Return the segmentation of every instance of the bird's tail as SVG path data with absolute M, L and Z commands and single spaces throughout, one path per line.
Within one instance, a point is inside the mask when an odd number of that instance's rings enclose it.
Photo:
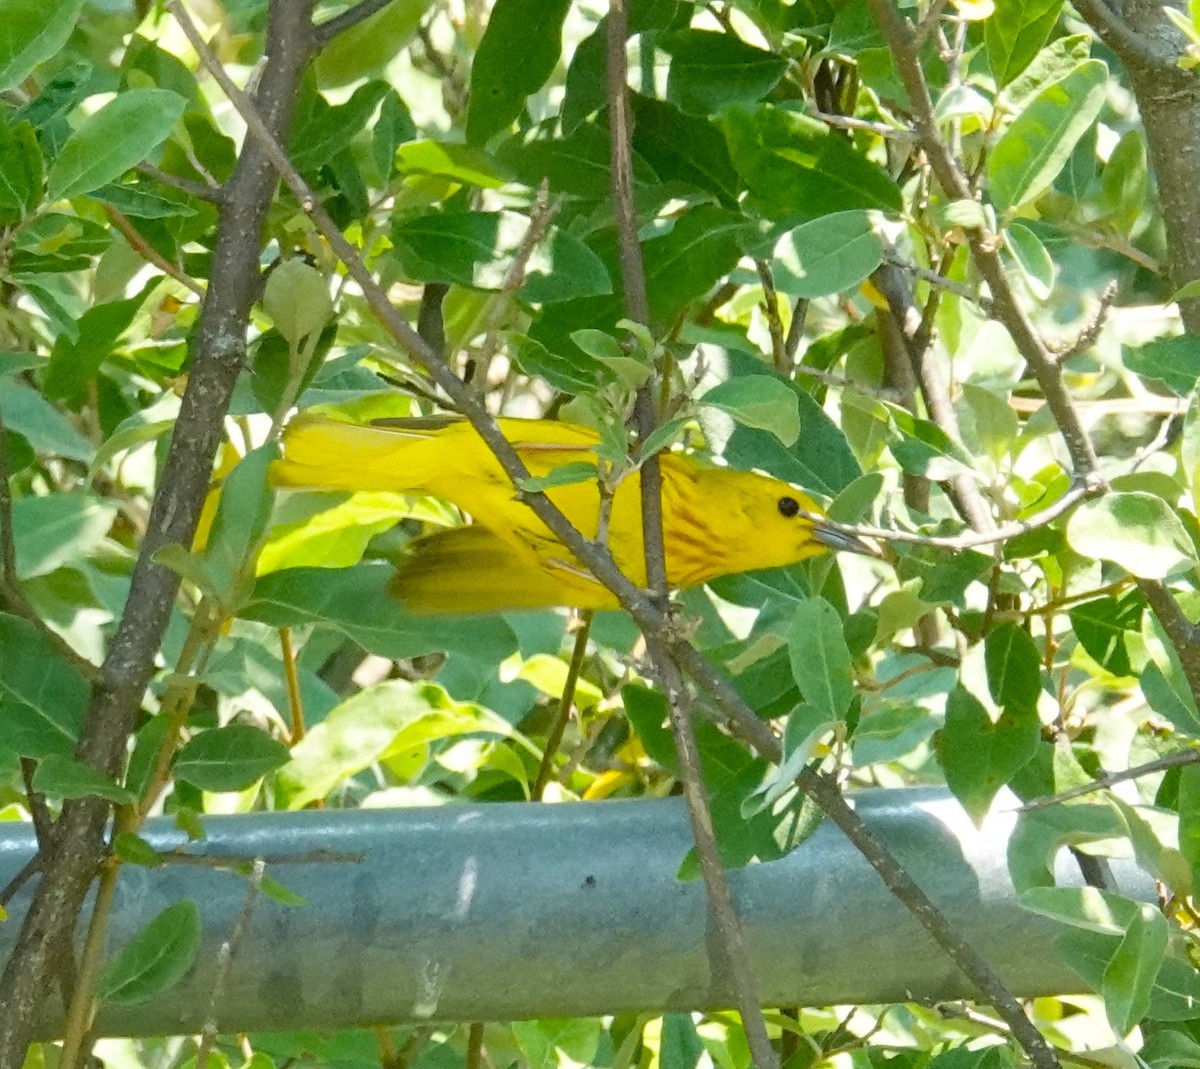
M 429 443 L 434 434 L 428 430 L 411 430 L 351 423 L 316 414 L 301 414 L 290 421 L 282 437 L 283 457 L 272 465 L 270 475 L 273 486 L 289 489 L 367 491 L 421 492 L 428 476 L 428 459 L 420 445 Z

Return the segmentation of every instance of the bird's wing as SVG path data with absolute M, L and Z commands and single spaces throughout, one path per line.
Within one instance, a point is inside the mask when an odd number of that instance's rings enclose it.
M 609 608 L 617 605 L 608 591 L 581 571 L 551 558 L 543 563 L 531 553 L 526 555 L 481 525 L 445 529 L 414 542 L 411 555 L 396 574 L 389 589 L 415 615 L 446 615 L 541 609 L 563 606 L 586 608 Z

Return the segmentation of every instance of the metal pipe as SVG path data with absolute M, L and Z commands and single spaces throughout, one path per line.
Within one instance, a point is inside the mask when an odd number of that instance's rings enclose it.
M 730 997 L 710 976 L 706 946 L 707 917 L 703 884 L 676 879 L 690 844 L 688 824 L 680 799 L 567 804 L 450 805 L 432 809 L 313 811 L 204 818 L 208 838 L 188 851 L 244 857 L 302 855 L 311 860 L 269 864 L 268 874 L 308 901 L 288 907 L 259 893 L 212 1014 L 222 1032 L 351 1027 L 386 1022 L 501 1020 L 726 1007 Z M 730 874 L 762 997 L 768 1005 L 871 1003 L 971 995 L 969 986 L 838 830 L 827 822 L 789 856 Z M 1000 812 L 978 830 L 944 791 L 876 790 L 857 794 L 855 806 L 1019 997 L 1079 990 L 1081 981 L 1047 949 L 1057 927 L 1018 906 L 1004 859 L 1014 816 Z M 195 966 L 179 985 L 139 1006 L 103 1006 L 96 1026 L 100 1035 L 197 1033 L 209 1017 L 219 950 L 246 907 L 249 884 L 244 874 L 170 863 L 158 868 L 123 866 L 111 925 L 110 952 L 123 945 L 167 905 L 188 897 L 199 903 L 204 938 Z M 0 887 L 32 857 L 36 841 L 28 824 L 0 825 Z M 1113 866 L 1122 892 L 1153 901 L 1151 881 L 1130 864 Z M 0 926 L 0 954 L 10 954 L 29 895 L 27 886 L 10 905 L 10 920 Z M 182 846 L 186 838 L 165 818 L 149 822 L 145 836 L 160 851 Z M 1059 883 L 1081 883 L 1077 866 L 1064 854 Z M 48 1001 L 43 1028 L 52 1036 L 61 1010 Z M 312 860 L 323 849 L 344 859 Z

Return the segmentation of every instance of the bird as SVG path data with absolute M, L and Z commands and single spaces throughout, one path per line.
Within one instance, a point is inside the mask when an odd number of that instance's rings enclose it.
M 618 598 L 599 582 L 535 514 L 472 424 L 458 415 L 354 422 L 312 412 L 293 416 L 282 436 L 282 456 L 271 465 L 271 484 L 286 490 L 383 491 L 432 496 L 451 503 L 470 518 L 466 526 L 447 528 L 415 540 L 389 588 L 415 615 L 450 615 L 564 607 L 586 610 L 619 609 Z M 832 550 L 874 553 L 865 543 L 827 520 L 819 506 L 799 488 L 770 476 L 717 466 L 681 452 L 659 453 L 666 579 L 672 589 L 688 589 L 725 575 L 792 564 Z M 571 464 L 596 464 L 599 436 L 593 429 L 560 420 L 502 417 L 496 425 L 535 479 Z M 635 470 L 619 482 L 612 494 L 606 530 L 607 544 L 618 567 L 635 585 L 646 586 L 639 471 Z M 596 539 L 601 523 L 601 490 L 595 475 L 562 485 L 552 485 L 544 492 L 586 539 Z

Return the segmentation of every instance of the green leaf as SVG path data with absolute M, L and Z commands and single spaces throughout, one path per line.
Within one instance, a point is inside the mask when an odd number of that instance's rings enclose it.
M 1047 86 L 1024 108 L 999 139 L 988 162 L 989 188 L 993 202 L 1000 211 L 1007 213 L 1035 200 L 1048 189 L 1066 163 L 1078 141 L 1095 121 L 1104 102 L 1109 77 L 1107 66 L 1099 60 L 1087 60 L 1063 78 Z
M 1179 848 L 1184 858 L 1191 867 L 1193 874 L 1193 882 L 1200 873 L 1200 766 L 1192 765 L 1181 768 L 1178 784 L 1179 840 Z
M 1005 394 L 969 383 L 963 383 L 960 388 L 965 406 L 959 406 L 960 429 L 965 441 L 972 446 L 977 443 L 978 447 L 999 464 L 1011 449 L 1020 429 L 1018 417 Z
M 1139 1059 L 1146 1063 L 1152 1069 L 1197 1069 L 1200 1065 L 1200 1044 L 1183 1032 L 1163 1029 L 1156 1029 L 1152 1034 L 1148 1035 L 1139 1052 Z
M 524 246 L 531 223 L 528 217 L 512 212 L 439 212 L 395 224 L 391 235 L 397 257 L 408 276 L 416 281 L 455 283 L 493 292 L 505 289 L 516 258 Z M 601 259 L 583 241 L 552 226 L 528 258 L 521 297 L 531 303 L 545 304 L 611 293 L 611 281 Z
M 1126 634 L 1139 632 L 1145 605 L 1139 593 L 1134 592 L 1120 597 L 1103 597 L 1076 604 L 1068 612 L 1074 634 L 1085 651 L 1105 669 L 1115 675 L 1126 676 L 1131 674 L 1132 668 L 1125 640 Z
M 662 182 L 683 182 L 715 194 L 724 207 L 734 207 L 738 193 L 739 181 L 724 138 L 715 125 L 706 119 L 686 114 L 667 102 L 635 94 L 632 101 L 634 116 L 633 146 L 636 155 L 645 161 Z
M 787 59 L 750 45 L 722 31 L 688 29 L 659 35 L 655 43 L 672 57 L 667 80 L 667 99 L 684 111 L 704 115 L 713 113 L 731 102 L 752 103 L 762 98 L 779 82 L 787 68 Z
M 254 556 L 270 518 L 273 493 L 268 484 L 267 474 L 271 464 L 280 455 L 277 444 L 268 444 L 251 451 L 234 468 L 222 482 L 220 498 L 206 546 L 199 553 L 203 568 L 211 584 L 211 592 L 220 598 L 227 608 L 235 609 L 254 574 Z
M 798 227 L 783 236 L 775 246 L 773 264 L 777 289 L 793 297 L 816 298 L 851 290 L 869 276 L 883 261 L 883 243 L 877 234 L 872 211 L 856 210 L 826 215 Z
M 183 114 L 186 100 L 171 91 L 156 89 L 132 89 L 122 92 L 85 120 L 63 145 L 50 168 L 47 178 L 49 199 L 53 201 L 93 191 L 116 179 L 147 157 L 149 153 L 166 139 Z
M 788 631 L 788 646 L 793 676 L 806 702 L 827 718 L 834 721 L 844 719 L 854 697 L 852 662 L 843 633 L 842 622 L 836 610 L 825 599 L 814 597 L 800 603 L 795 610 Z
M 83 6 L 83 0 L 0 0 L 0 90 L 9 90 L 21 83 L 38 65 L 57 54 L 69 38 Z
M 833 717 L 823 710 L 807 704 L 801 703 L 788 714 L 783 741 L 783 762 L 775 772 L 765 780 L 757 793 L 761 793 L 761 802 L 755 806 L 755 812 L 760 807 L 769 808 L 795 786 L 795 781 L 812 758 L 817 745 L 842 719 L 841 715 Z
M 439 651 L 457 650 L 480 662 L 497 664 L 517 649 L 512 629 L 501 619 L 484 617 L 452 618 L 410 616 L 386 590 L 394 570 L 383 564 L 363 564 L 346 569 L 298 568 L 275 572 L 258 580 L 248 601 L 238 611 L 242 618 L 260 621 L 275 627 L 318 623 L 348 636 L 369 651 L 391 658 L 408 658 Z
M 948 787 L 976 823 L 982 823 L 996 794 L 1032 757 L 1036 749 L 1041 726 L 1035 710 L 1028 708 L 1006 709 L 996 721 L 992 721 L 983 705 L 960 684 L 948 695 L 945 713 L 945 724 L 938 739 L 938 753 Z
M 1167 920 L 1155 905 L 1141 903 L 1127 927 L 1119 945 L 1104 972 L 1101 992 L 1110 1024 L 1119 1036 L 1127 1035 L 1146 1015 L 1149 1009 L 1153 987 L 1167 949 L 1169 932 Z
M 466 127 L 467 141 L 473 145 L 482 145 L 494 135 L 509 126 L 521 113 L 527 97 L 541 88 L 553 72 L 561 52 L 563 22 L 570 6 L 570 0 L 496 0 L 472 64 Z
M 1078 846 L 1125 835 L 1126 828 L 1118 813 L 1109 805 L 1084 803 L 1056 806 L 1021 814 L 1009 842 L 1008 865 L 1014 888 L 1022 897 L 1034 887 L 1051 887 L 1055 885 L 1054 864 L 1063 846 Z
M 48 494 L 44 496 L 18 498 L 12 505 L 13 535 L 16 546 L 17 575 L 23 580 L 47 574 L 61 567 L 78 563 L 104 542 L 118 512 L 116 503 L 78 492 Z
M 257 561 L 257 574 L 261 576 L 287 568 L 311 567 L 346 568 L 359 562 L 372 538 L 394 526 L 412 510 L 404 508 L 405 498 L 385 492 L 361 492 L 352 495 L 311 493 L 289 496 L 274 509 L 269 536 Z
M 75 339 L 60 335 L 54 342 L 44 382 L 44 395 L 50 399 L 60 399 L 76 409 L 82 405 L 87 395 L 87 385 L 95 379 L 103 361 L 111 355 L 121 337 L 128 329 L 157 283 L 157 278 L 146 285 L 134 297 L 92 306 L 79 319 L 79 336 Z
M 277 771 L 276 788 L 291 809 L 298 809 L 325 796 L 337 785 L 387 757 L 439 740 L 468 734 L 491 733 L 501 736 L 511 733 L 508 725 L 492 712 L 475 705 L 453 703 L 439 686 L 432 684 L 419 685 L 400 680 L 390 680 L 362 691 L 345 701 L 316 726 L 291 750 L 290 761 Z
M 1146 141 L 1141 129 L 1132 129 L 1125 132 L 1105 163 L 1101 176 L 1100 204 L 1105 212 L 1107 225 L 1122 233 L 1129 233 L 1147 210 L 1147 200 L 1151 193 Z
M 158 440 L 171 431 L 175 424 L 174 419 L 162 419 L 146 423 L 146 410 L 139 410 L 121 423 L 95 453 L 89 466 L 89 483 L 95 478 L 96 474 L 120 454 L 145 444 Z
M 1025 711 L 1035 711 L 1040 690 L 1040 677 L 1041 665 L 1037 647 L 1028 632 L 1013 623 L 1003 623 L 988 634 L 985 640 L 985 659 L 989 688 L 992 698 L 1003 707 Z
M 0 121 L 0 223 L 11 224 L 18 222 L 40 201 L 43 176 L 43 156 L 32 126 L 27 120 L 11 126 Z
M 1063 78 L 1089 57 L 1093 39 L 1090 34 L 1076 34 L 1058 38 L 1040 50 L 1021 74 L 1008 85 L 1002 96 L 1011 107 L 1018 110 L 1044 87 Z
M 50 404 L 40 392 L 19 383 L 4 382 L 2 408 L 5 423 L 9 430 L 20 433 L 36 451 L 86 463 L 90 462 L 95 448 L 56 407 Z
M 785 446 L 793 446 L 798 439 L 801 429 L 797 395 L 789 386 L 779 380 L 763 376 L 753 376 L 728 379 L 707 391 L 700 399 L 701 405 L 727 412 L 738 424 L 770 432 Z
M 1024 70 L 1038 54 L 1055 24 L 1062 6 L 1062 0 L 996 0 L 994 12 L 984 25 L 984 39 L 992 72 L 1000 89 L 1006 86 Z
M 1056 273 L 1054 264 L 1049 254 L 1035 233 L 1022 223 L 1012 222 L 1005 232 L 1005 238 L 1011 251 L 1021 268 L 1033 296 L 1041 301 L 1048 298 L 1053 289 Z
M 534 138 L 536 131 L 509 138 L 497 147 L 497 157 L 506 169 L 518 180 L 530 188 L 538 188 L 544 179 L 549 183 L 551 192 L 595 200 L 608 198 L 610 186 L 609 178 L 611 147 L 607 130 L 589 121 L 575 129 L 568 136 L 559 138 Z M 632 162 L 635 188 L 658 184 L 657 175 L 635 151 Z
M 1029 889 L 1020 895 L 1021 906 L 1038 914 L 1083 930 L 1119 935 L 1123 934 L 1128 926 L 1138 915 L 1139 904 L 1120 895 L 1089 886 L 1079 887 L 1057 887 L 1043 886 Z
M 735 167 L 753 192 L 776 207 L 796 211 L 809 218 L 852 209 L 873 209 L 896 215 L 902 208 L 900 189 L 884 170 L 857 150 L 849 140 L 820 122 L 799 113 L 768 105 L 733 105 L 723 110 L 719 120 Z
M 955 602 L 960 599 L 969 585 L 984 576 L 995 563 L 991 556 L 967 549 L 951 554 L 939 553 L 932 569 L 924 576 L 920 594 L 922 600 L 929 603 Z
M 263 895 L 284 906 L 302 906 L 308 904 L 308 899 L 293 891 L 264 873 L 260 887 Z M 272 1061 L 261 1069 L 274 1069 L 276 1063 Z M 251 1063 L 247 1063 L 246 1069 L 251 1069 Z
M 1187 397 L 1193 392 L 1200 377 L 1200 337 L 1189 334 L 1157 339 L 1135 348 L 1127 346 L 1122 346 L 1122 361 L 1127 369 L 1146 378 L 1158 380 L 1179 397 Z
M 938 424 L 932 421 L 915 417 L 898 406 L 889 406 L 888 411 L 901 437 L 889 443 L 890 451 L 906 472 L 936 481 L 967 474 L 974 470 L 970 454 Z
M 432 175 L 447 178 L 483 188 L 495 188 L 503 185 L 506 179 L 492 156 L 480 149 L 459 143 L 430 140 L 419 140 L 400 146 L 396 153 L 396 167 L 402 173 L 413 175 Z
M 1146 664 L 1139 681 L 1144 696 L 1151 709 L 1168 720 L 1177 730 L 1194 739 L 1200 739 L 1200 718 L 1190 694 L 1183 695 L 1174 687 L 1157 664 L 1152 661 Z
M 553 1069 L 564 1064 L 591 1065 L 594 1061 L 601 1033 L 599 1022 L 582 1018 L 553 1019 L 516 1022 L 510 1028 L 522 1056 L 521 1063 L 529 1069 Z
M 199 950 L 202 935 L 199 909 L 194 901 L 185 900 L 173 904 L 162 911 L 117 954 L 104 970 L 97 984 L 97 996 L 102 1002 L 129 1005 L 145 1002 L 171 988 L 187 974 Z
M 121 832 L 113 839 L 113 852 L 125 863 L 139 865 L 145 867 L 159 867 L 165 862 L 162 855 L 142 837 L 132 832 Z
M 194 217 L 198 210 L 183 199 L 181 194 L 165 193 L 146 184 L 125 184 L 109 183 L 89 194 L 96 199 L 109 203 L 128 216 L 144 219 L 158 219 Z
M 196 733 L 180 750 L 174 766 L 175 777 L 202 790 L 213 792 L 241 791 L 249 787 L 264 776 L 286 764 L 291 757 L 287 747 L 260 729 L 244 724 L 233 724 Z
M 572 395 L 594 389 L 606 375 L 604 367 L 598 362 L 580 353 L 565 355 L 552 351 L 540 342 L 526 335 L 509 335 L 510 350 L 516 364 L 523 373 L 543 377 L 552 387 Z
M 88 682 L 76 668 L 65 662 L 43 634 L 29 622 L 0 612 L 0 649 L 7 652 L 0 660 L 0 735 L 4 748 L 23 756 L 43 758 L 51 754 L 67 755 L 72 752 L 79 735 L 90 691 Z
M 643 250 L 646 281 L 652 316 L 664 319 L 674 318 L 689 302 L 704 295 L 736 266 L 742 255 L 744 241 L 749 233 L 747 221 L 741 213 L 706 204 L 682 212 L 667 232 L 644 242 Z
M 320 84 L 325 87 L 346 85 L 383 68 L 403 52 L 417 32 L 420 22 L 434 0 L 390 0 L 382 9 L 326 42 L 317 55 L 314 65 Z
M 681 1013 L 664 1014 L 662 1020 L 658 1058 L 659 1069 L 695 1069 L 706 1052 L 690 1015 Z
M 118 804 L 127 804 L 135 800 L 133 793 L 115 782 L 106 774 L 88 765 L 61 754 L 51 754 L 39 762 L 32 781 L 35 790 L 50 796 L 66 799 L 76 799 L 93 796 L 99 797 Z
M 797 384 L 788 383 L 797 397 L 802 434 L 793 447 L 786 447 L 774 434 L 738 425 L 724 446 L 723 454 L 732 466 L 744 470 L 761 469 L 792 483 L 834 496 L 861 475 L 862 471 L 841 430 L 814 399 Z M 729 369 L 733 379 L 757 376 L 776 377 L 761 361 L 738 352 L 730 352 Z
M 1087 557 L 1113 561 L 1138 578 L 1161 579 L 1175 571 L 1195 564 L 1193 544 L 1175 511 L 1161 498 L 1145 492 L 1111 493 L 1097 500 L 1083 503 L 1072 515 L 1066 527 L 1067 541 L 1075 551 Z
M 294 165 L 301 171 L 312 172 L 327 164 L 361 132 L 385 96 L 394 91 L 386 82 L 374 80 L 357 87 L 346 103 L 330 106 L 319 93 L 312 98 L 312 105 L 296 124 L 291 136 L 290 153 Z
M 520 480 L 520 489 L 529 492 L 541 492 L 554 487 L 576 484 L 596 479 L 598 475 L 598 468 L 596 464 L 582 461 L 569 463 L 556 468 L 545 476 L 528 478 Z
M 397 92 L 390 86 L 380 105 L 380 114 L 372 132 L 372 153 L 373 159 L 383 181 L 387 182 L 391 177 L 395 167 L 396 149 L 402 144 L 416 138 L 417 129 L 407 106 Z

